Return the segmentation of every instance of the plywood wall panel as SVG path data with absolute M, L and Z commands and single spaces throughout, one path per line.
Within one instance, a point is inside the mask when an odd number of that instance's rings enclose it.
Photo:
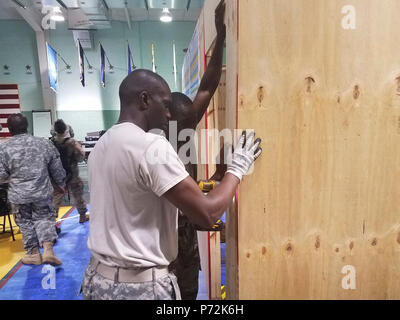
M 206 53 L 208 53 L 210 48 L 211 48 L 213 43 L 215 40 L 217 33 L 216 35 L 215 20 L 214 21 L 215 14 L 215 10 L 218 5 L 220 1 L 221 0 L 208 0 L 204 2 L 204 4 L 203 11 L 205 19 L 204 27 L 205 33 L 205 43 Z
M 238 102 L 237 98 L 238 58 L 238 0 L 230 0 L 226 2 L 226 9 L 225 20 L 227 28 L 226 45 L 226 104 L 225 119 L 226 128 L 233 130 L 237 127 L 237 106 Z M 239 266 L 238 257 L 238 217 L 237 202 L 232 202 L 226 213 L 226 299 L 233 300 L 239 298 L 239 285 L 238 278 L 239 274 L 238 270 Z
M 227 92 L 233 94 L 236 80 L 230 70 L 237 58 L 238 78 L 238 128 L 252 128 L 263 140 L 263 157 L 258 161 L 254 174 L 245 178 L 239 189 L 238 236 L 238 285 L 239 299 L 377 299 L 400 298 L 400 184 L 400 102 L 398 77 L 400 73 L 400 31 L 400 2 L 395 0 L 358 0 L 346 1 L 292 0 L 240 0 L 237 15 L 239 19 L 239 40 L 234 44 L 227 42 Z M 357 22 L 355 31 L 342 29 L 342 7 L 349 4 L 355 6 Z M 355 266 L 356 274 L 356 290 L 342 289 L 342 269 L 347 265 Z M 227 96 L 227 109 L 235 113 L 234 98 Z M 234 36 L 235 28 L 231 25 L 228 31 Z M 236 14 L 229 12 L 229 19 Z

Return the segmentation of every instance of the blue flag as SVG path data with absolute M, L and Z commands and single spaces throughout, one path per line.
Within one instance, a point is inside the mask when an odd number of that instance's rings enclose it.
M 85 72 L 84 63 L 84 53 L 83 49 L 79 40 L 78 41 L 79 59 L 80 76 L 80 80 L 82 84 L 83 87 L 85 87 L 85 75 L 84 70 Z
M 104 89 L 105 85 L 105 52 L 101 44 L 100 45 L 100 51 L 101 55 L 100 60 L 101 61 L 100 72 L 101 85 L 102 85 Z
M 133 58 L 130 48 L 129 43 L 128 45 L 128 74 L 130 74 L 135 68 L 136 70 L 136 67 L 133 62 Z

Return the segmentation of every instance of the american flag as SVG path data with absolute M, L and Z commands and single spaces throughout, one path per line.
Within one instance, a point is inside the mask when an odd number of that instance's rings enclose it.
M 14 84 L 0 84 L 0 123 L 3 128 L 0 132 L 0 138 L 4 138 L 11 137 L 7 125 L 7 118 L 12 114 L 19 113 L 21 112 L 20 107 L 19 94 L 18 85 Z

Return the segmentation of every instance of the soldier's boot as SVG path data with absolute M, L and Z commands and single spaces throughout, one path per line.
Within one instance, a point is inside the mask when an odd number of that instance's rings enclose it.
M 89 215 L 85 214 L 81 214 L 80 216 L 79 223 L 84 223 L 88 221 L 89 221 Z
M 42 263 L 42 257 L 40 253 L 39 248 L 35 248 L 28 254 L 27 252 L 25 255 L 21 260 L 23 264 L 28 265 L 41 265 Z
M 49 242 L 44 242 L 43 245 L 44 251 L 42 259 L 43 260 L 43 264 L 49 264 L 53 266 L 58 266 L 62 264 L 62 261 L 56 257 L 53 251 L 53 243 Z

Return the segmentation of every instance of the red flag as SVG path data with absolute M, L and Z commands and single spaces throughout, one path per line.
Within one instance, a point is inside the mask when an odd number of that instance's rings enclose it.
M 20 106 L 18 85 L 14 84 L 0 84 L 0 123 L 3 128 L 0 133 L 0 137 L 11 137 L 7 125 L 7 120 L 10 115 L 17 113 L 21 113 Z

